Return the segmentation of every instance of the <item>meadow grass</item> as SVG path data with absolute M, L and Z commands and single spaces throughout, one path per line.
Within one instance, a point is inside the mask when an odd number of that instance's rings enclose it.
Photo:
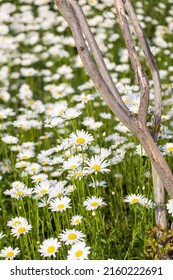
M 142 150 L 137 140 L 118 120 L 112 113 L 96 91 L 82 67 L 73 42 L 69 28 L 58 12 L 52 1 L 13 1 L 1 1 L 0 46 L 0 75 L 1 79 L 0 104 L 0 230 L 0 242 L 1 258 L 28 260 L 49 258 L 61 260 L 87 258 L 92 260 L 121 259 L 146 259 L 145 251 L 148 236 L 147 231 L 155 226 L 153 188 L 151 174 L 151 165 L 148 158 Z M 143 24 L 159 66 L 163 85 L 163 122 L 158 144 L 165 156 L 171 169 L 173 169 L 172 160 L 172 109 L 173 102 L 171 85 L 173 78 L 171 65 L 173 48 L 172 37 L 173 26 L 170 20 L 173 11 L 173 2 L 164 0 L 160 1 L 135 1 L 136 10 Z M 137 114 L 139 102 L 139 88 L 135 82 L 124 43 L 114 14 L 103 0 L 91 2 L 80 0 L 103 53 L 107 65 L 118 88 L 130 110 Z M 151 97 L 148 124 L 152 121 L 153 86 L 151 81 Z M 72 253 L 76 241 L 80 242 L 78 251 Z M 42 244 L 46 240 L 50 240 L 48 245 Z M 171 224 L 171 213 L 167 219 Z M 14 253 L 14 248 L 18 248 L 19 252 Z M 79 248 L 84 241 L 84 249 Z M 124 202 L 125 197 L 130 203 Z M 73 217 L 77 223 L 72 222 Z M 79 256 L 82 251 L 84 256 Z M 117 38 L 111 37 L 116 34 Z

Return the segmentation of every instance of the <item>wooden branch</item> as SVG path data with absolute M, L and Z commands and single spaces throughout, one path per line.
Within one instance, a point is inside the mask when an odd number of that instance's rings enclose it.
M 153 126 L 157 123 L 158 127 L 159 126 L 161 122 L 162 104 L 162 91 L 160 79 L 159 71 L 153 55 L 151 51 L 147 40 L 144 32 L 137 17 L 132 4 L 130 0 L 126 0 L 125 2 L 124 0 L 124 5 L 127 12 L 130 20 L 133 26 L 142 49 L 145 57 L 146 58 L 146 62 L 151 72 L 153 81 L 154 83 L 155 101 L 154 108 L 154 117 Z M 153 137 L 156 142 L 157 138 L 159 132 L 155 131 L 153 133 Z
M 125 110 L 119 103 L 115 98 L 111 91 L 109 89 L 103 78 L 100 73 L 95 63 L 91 57 L 90 53 L 86 44 L 81 27 L 76 14 L 72 7 L 68 5 L 67 1 L 63 0 L 56 0 L 56 3 L 60 12 L 64 18 L 65 18 L 69 25 L 71 29 L 75 42 L 78 52 L 83 63 L 84 67 L 92 80 L 95 86 L 95 87 L 101 95 L 112 111 L 120 120 L 123 123 L 131 130 L 133 129 L 133 114 L 130 113 L 130 111 Z
M 109 89 L 112 93 L 121 106 L 125 109 L 123 110 L 129 111 L 129 110 L 123 101 L 116 87 L 108 70 L 106 66 L 100 50 L 94 37 L 89 26 L 83 11 L 79 5 L 76 0 L 67 0 L 67 3 L 69 3 L 77 16 L 79 22 L 83 33 L 88 43 L 94 58 L 96 64 Z
M 119 22 L 120 27 L 127 47 L 131 63 L 136 77 L 136 81 L 139 83 L 140 87 L 141 94 L 138 118 L 143 125 L 146 125 L 147 119 L 148 110 L 149 102 L 149 84 L 147 76 L 142 69 L 135 47 L 129 27 L 129 23 L 128 23 L 123 4 L 123 0 L 114 0 L 114 6 L 115 6 Z

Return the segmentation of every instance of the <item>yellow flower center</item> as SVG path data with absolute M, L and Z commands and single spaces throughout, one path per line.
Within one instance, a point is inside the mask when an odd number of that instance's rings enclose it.
M 77 235 L 73 233 L 72 233 L 68 235 L 68 239 L 73 240 L 75 240 L 77 237 Z
M 14 256 L 14 252 L 10 251 L 8 253 L 7 251 L 6 257 L 10 258 Z
M 56 207 L 59 209 L 61 209 L 65 208 L 65 204 L 60 204 Z
M 33 171 L 35 171 L 37 169 L 34 167 L 30 169 Z
M 99 203 L 95 201 L 96 202 L 92 202 L 91 205 L 92 206 L 96 207 L 97 205 L 98 207 Z
M 133 198 L 131 202 L 134 203 L 138 203 L 139 199 L 137 198 Z
M 48 254 L 49 253 L 51 253 L 55 252 L 55 246 L 49 246 L 47 249 Z
M 20 225 L 21 223 L 21 221 L 17 220 L 19 221 L 15 221 L 13 224 L 13 226 Z
M 85 139 L 81 137 L 80 137 L 76 140 L 77 144 L 84 144 L 85 143 Z
M 168 147 L 168 151 L 173 151 L 173 147 Z
M 43 189 L 42 191 L 41 189 L 41 192 L 43 195 L 48 193 L 48 190 L 47 189 Z
M 32 101 L 31 99 L 29 102 L 30 105 L 33 105 L 34 103 L 33 99 Z
M 61 197 L 62 195 L 62 193 L 58 193 L 57 196 L 57 197 Z
M 92 166 L 92 168 L 93 170 L 100 171 L 101 169 L 100 165 L 96 165 L 98 164 Z
M 125 99 L 124 102 L 127 103 L 131 101 L 129 99 Z
M 71 164 L 70 169 L 74 169 L 77 168 L 77 165 L 72 165 Z
M 80 222 L 80 220 L 78 218 L 75 222 L 75 224 L 79 224 Z
M 35 180 L 38 182 L 42 181 L 42 179 L 43 178 L 39 177 Z
M 24 154 L 23 159 L 28 159 L 29 158 L 26 154 L 25 156 Z
M 78 258 L 82 256 L 83 255 L 83 251 L 82 250 L 78 250 L 77 252 L 76 250 L 75 256 Z
M 24 163 L 23 162 L 20 166 L 20 168 L 26 167 L 26 164 Z
M 21 227 L 18 229 L 18 233 L 21 234 L 25 232 L 26 232 L 26 228 L 25 227 Z
M 44 161 L 43 160 L 42 165 L 46 165 L 47 163 L 48 162 Z
M 20 196 L 24 193 L 22 191 L 18 191 L 16 194 L 18 196 Z
M 58 92 L 60 91 L 56 92 L 57 97 L 58 96 L 62 94 L 62 92 Z

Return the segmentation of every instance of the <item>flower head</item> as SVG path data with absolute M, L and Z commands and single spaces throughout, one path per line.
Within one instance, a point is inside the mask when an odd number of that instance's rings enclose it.
M 137 194 L 132 194 L 127 196 L 126 196 L 124 200 L 124 202 L 130 202 L 128 203 L 132 204 L 140 203 L 143 204 L 141 203 L 144 198 L 142 195 L 139 194 L 135 195 Z
M 90 252 L 90 247 L 87 247 L 85 243 L 83 242 L 77 242 L 76 244 L 72 245 L 71 249 L 68 251 L 68 255 L 67 259 L 70 260 L 84 260 L 88 259 L 88 256 Z
M 19 248 L 17 247 L 14 249 L 10 246 L 8 247 L 3 248 L 0 252 L 0 257 L 2 257 L 6 259 L 10 259 L 11 260 L 15 258 L 20 252 Z
M 49 208 L 53 211 L 63 212 L 64 211 L 68 208 L 71 208 L 71 206 L 69 205 L 71 201 L 68 197 L 64 196 L 66 197 L 62 197 L 58 198 L 58 197 L 50 202 L 50 206 Z
M 77 130 L 76 133 L 71 133 L 70 136 L 70 140 L 71 140 L 73 144 L 81 146 L 85 146 L 90 143 L 94 140 L 93 136 L 91 135 L 87 132 L 83 130 L 79 131 L 81 130 Z
M 45 257 L 49 257 L 54 256 L 55 258 L 55 254 L 57 253 L 59 247 L 61 247 L 60 241 L 59 243 L 57 239 L 58 238 L 52 238 L 51 236 L 51 238 L 44 240 L 42 244 L 40 245 L 40 249 L 38 250 L 41 254 L 41 256 Z
M 97 209 L 99 206 L 106 205 L 106 204 L 101 197 L 97 198 L 96 196 L 92 196 L 91 198 L 89 197 L 83 202 L 85 203 L 83 203 L 87 210 L 93 210 L 93 211 Z
M 73 244 L 80 241 L 83 241 L 85 236 L 82 232 L 74 229 L 69 230 L 67 229 L 65 230 L 64 230 L 62 234 L 59 235 L 61 241 L 65 242 L 66 245 Z

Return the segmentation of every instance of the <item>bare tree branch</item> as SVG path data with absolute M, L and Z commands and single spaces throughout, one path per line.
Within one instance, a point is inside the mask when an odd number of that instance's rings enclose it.
M 118 91 L 107 68 L 103 59 L 101 52 L 93 35 L 88 25 L 88 23 L 83 12 L 83 11 L 77 2 L 78 1 L 72 0 L 67 0 L 67 3 L 69 3 L 77 16 L 79 22 L 82 29 L 83 34 L 84 34 L 87 41 L 90 47 L 92 53 L 94 57 L 94 59 L 99 70 L 107 85 L 114 96 L 119 103 L 124 109 L 124 110 L 129 111 L 122 99 L 121 96 Z
M 148 110 L 149 102 L 149 84 L 147 76 L 142 69 L 135 47 L 129 27 L 129 23 L 128 23 L 123 4 L 122 0 L 115 0 L 114 3 L 116 10 L 119 22 L 120 27 L 127 47 L 132 66 L 135 73 L 136 79 L 140 86 L 141 95 L 140 102 L 138 117 L 138 118 L 143 125 L 146 125 L 147 119 Z
M 67 1 L 63 0 L 56 0 L 56 3 L 60 12 L 69 24 L 70 27 L 73 35 L 78 52 L 85 68 L 92 80 L 96 88 L 100 93 L 110 108 L 118 117 L 121 121 L 123 123 L 131 130 L 133 126 L 132 121 L 132 114 L 128 111 L 123 108 L 115 98 L 113 94 L 110 90 L 105 82 L 104 78 L 101 75 L 96 65 L 91 56 L 85 41 L 81 27 L 76 14 L 72 7 L 68 5 Z
M 131 0 L 126 0 L 125 2 L 124 0 L 124 5 L 128 14 L 130 20 L 133 26 L 142 49 L 145 57 L 146 58 L 146 62 L 151 72 L 153 81 L 154 83 L 155 100 L 154 111 L 154 117 L 153 126 L 155 126 L 156 122 L 159 127 L 161 121 L 162 103 L 162 92 L 160 78 L 159 71 L 153 55 L 150 48 L 144 32 L 137 17 L 131 2 Z M 153 132 L 153 136 L 155 140 L 156 141 L 158 134 L 156 130 Z

